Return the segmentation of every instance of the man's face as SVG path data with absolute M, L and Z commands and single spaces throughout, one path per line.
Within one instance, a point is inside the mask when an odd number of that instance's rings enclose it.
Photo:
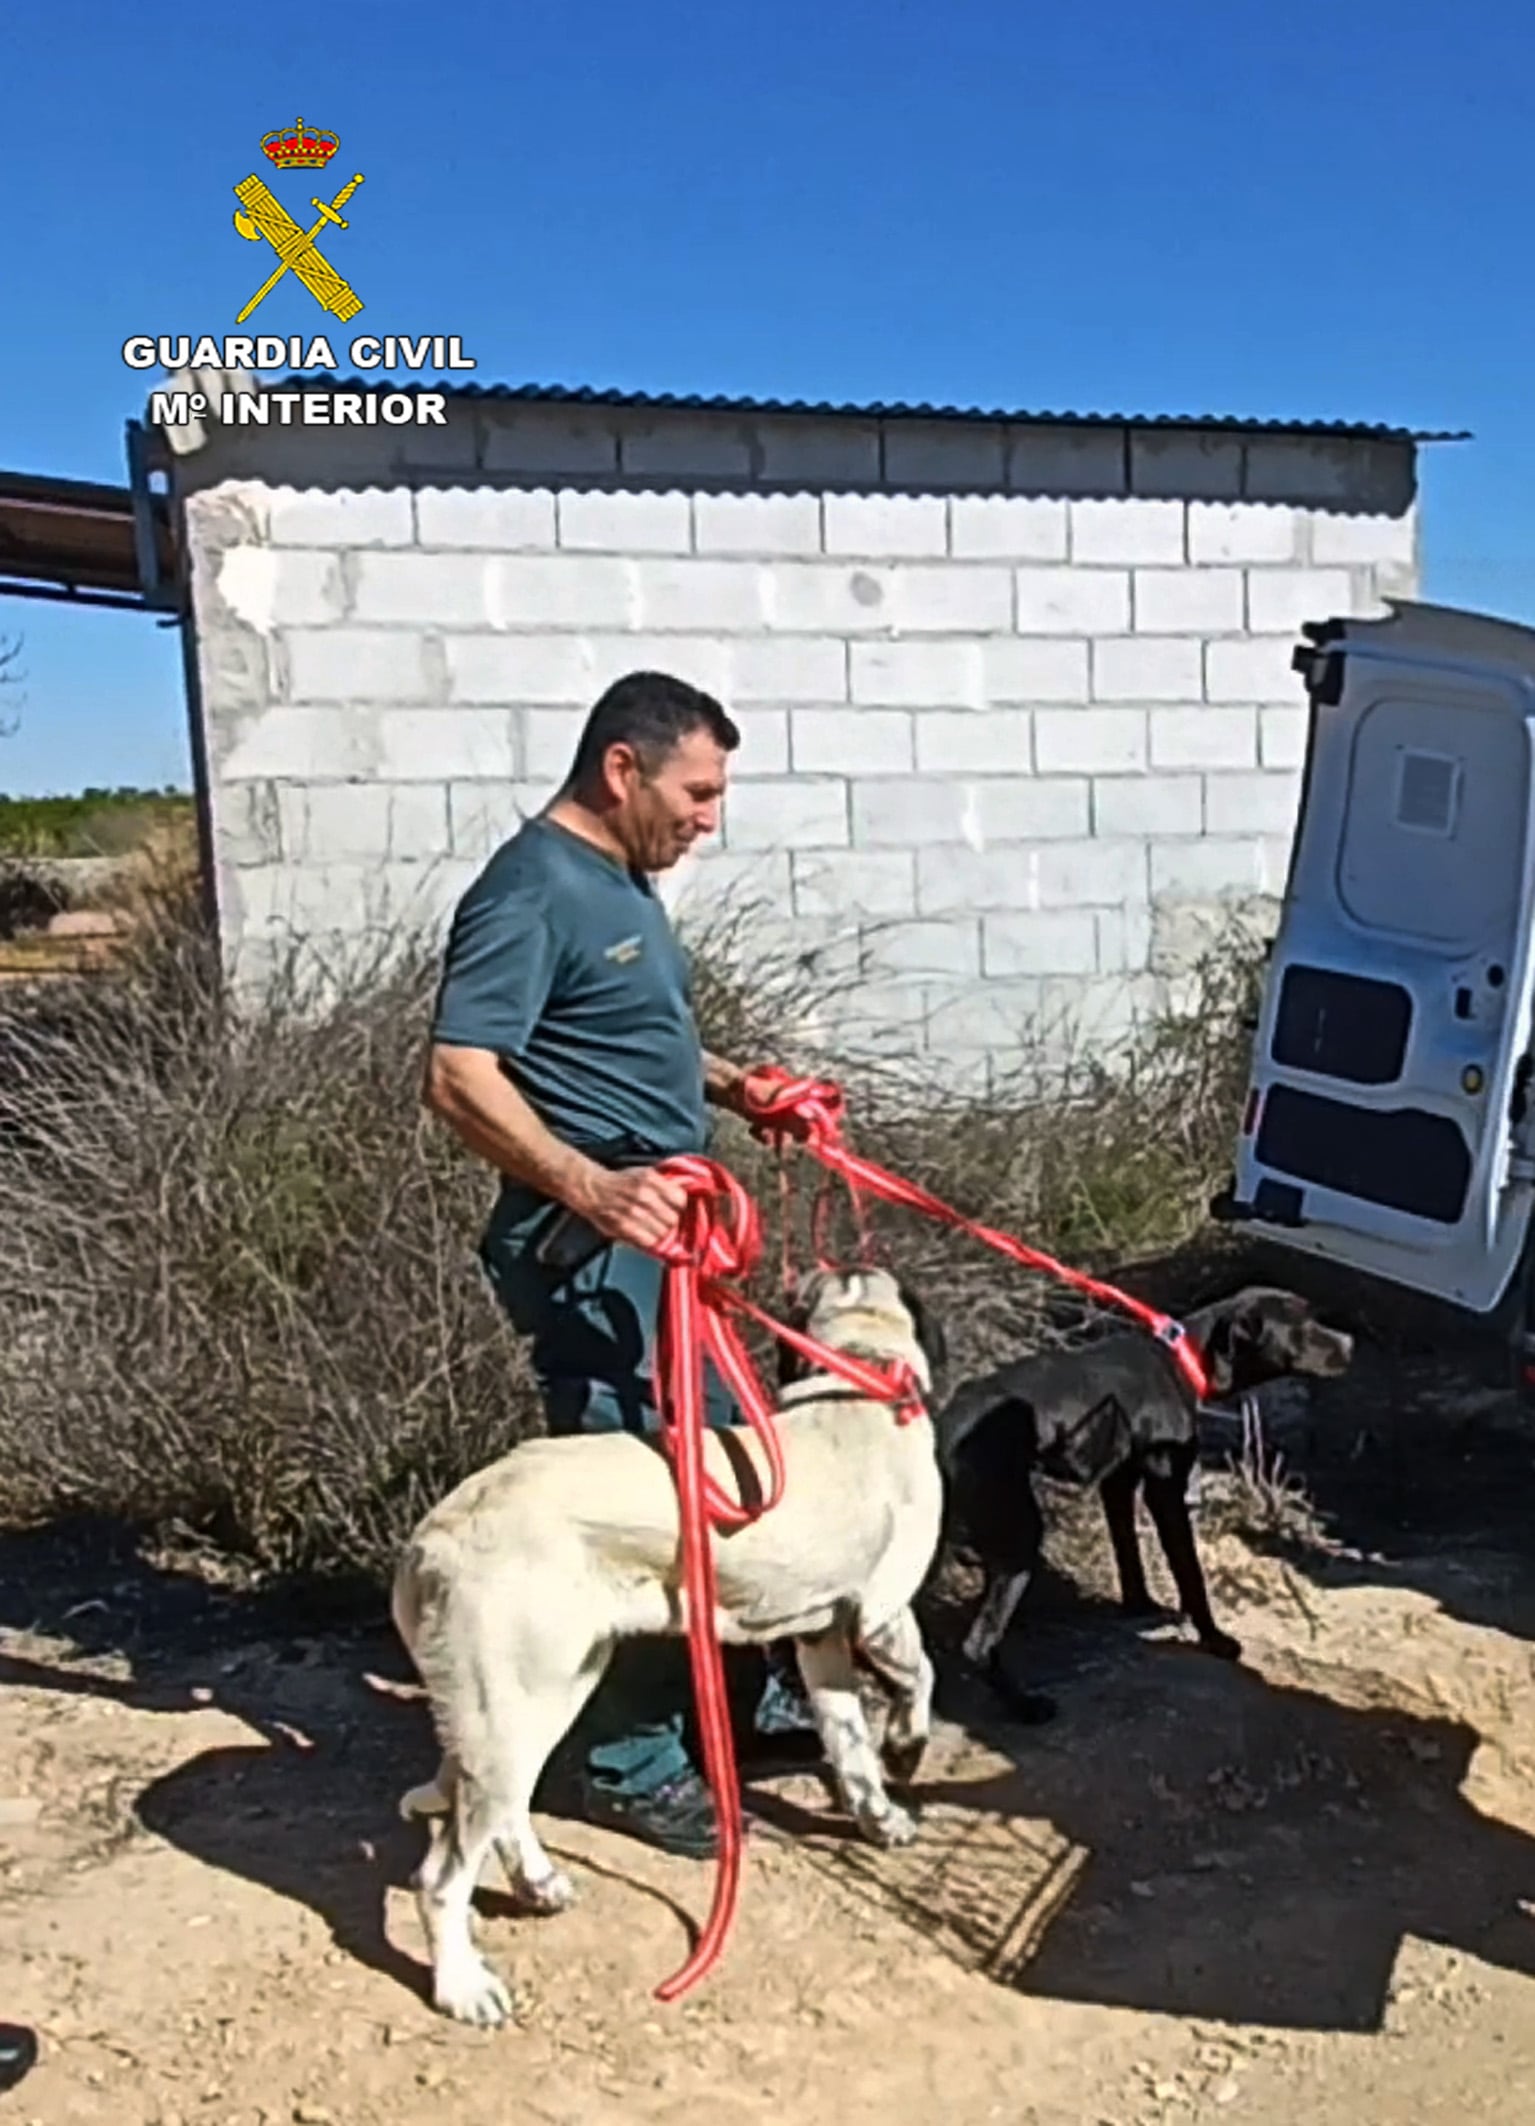
M 646 777 L 631 747 L 619 744 L 609 749 L 605 770 L 610 791 L 619 801 L 609 820 L 635 868 L 656 873 L 674 866 L 701 836 L 717 832 L 729 757 L 705 728 L 698 728 L 682 738 Z

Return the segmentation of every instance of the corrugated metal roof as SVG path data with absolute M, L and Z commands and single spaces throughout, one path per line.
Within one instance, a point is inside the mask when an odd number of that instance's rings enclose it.
M 1198 430 L 1233 433 L 1421 443 L 1471 440 L 1471 431 L 1428 430 L 1350 421 L 1247 417 L 1227 414 L 1164 414 L 1058 411 L 898 402 L 837 402 L 635 391 L 586 386 L 457 383 L 450 378 L 327 377 L 305 372 L 286 375 L 274 388 L 317 390 L 444 392 L 453 397 L 511 402 L 578 405 L 637 410 L 669 410 L 860 419 L 904 418 L 1027 426 L 1063 426 Z

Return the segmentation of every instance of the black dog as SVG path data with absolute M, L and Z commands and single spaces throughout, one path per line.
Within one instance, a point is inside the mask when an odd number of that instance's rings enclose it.
M 1037 1565 L 1044 1527 L 1032 1480 L 1035 1475 L 1100 1489 L 1126 1614 L 1156 1615 L 1144 1573 L 1136 1527 L 1136 1496 L 1142 1489 L 1185 1614 L 1207 1650 L 1228 1660 L 1240 1657 L 1240 1644 L 1218 1627 L 1212 1614 L 1189 1515 L 1187 1487 L 1198 1460 L 1198 1405 L 1170 1351 L 1147 1332 L 1132 1328 L 1075 1349 L 1041 1353 L 1005 1366 L 960 1390 L 936 1417 L 939 1451 L 947 1482 L 951 1533 L 980 1559 L 987 1576 L 984 1595 L 963 1648 L 1024 1719 L 1047 1720 L 1056 1709 L 1048 1698 L 1014 1689 L 1000 1669 L 997 1651 Z M 1286 1375 L 1336 1376 L 1348 1369 L 1353 1339 L 1318 1323 L 1303 1299 L 1281 1291 L 1252 1286 L 1186 1318 L 1184 1326 L 1204 1357 L 1213 1397 L 1241 1393 Z

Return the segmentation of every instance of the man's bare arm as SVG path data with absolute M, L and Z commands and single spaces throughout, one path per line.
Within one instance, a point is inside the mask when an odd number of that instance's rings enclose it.
M 424 1104 L 450 1125 L 462 1142 L 498 1171 L 563 1204 L 609 1236 L 639 1247 L 650 1247 L 671 1232 L 687 1198 L 678 1183 L 647 1168 L 614 1174 L 554 1136 L 508 1079 L 493 1051 L 434 1044 L 428 1055 L 423 1093 Z
M 742 1091 L 750 1072 L 743 1066 L 705 1051 L 703 1056 L 706 1096 L 710 1103 L 739 1114 L 742 1110 Z
M 434 1044 L 428 1056 L 423 1102 L 451 1126 L 465 1144 L 499 1171 L 584 1213 L 583 1201 L 600 1169 L 550 1132 L 506 1076 L 492 1051 Z

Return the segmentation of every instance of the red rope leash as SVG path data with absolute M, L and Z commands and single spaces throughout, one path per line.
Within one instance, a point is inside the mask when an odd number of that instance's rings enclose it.
M 681 1969 L 656 1989 L 656 1998 L 671 2002 L 700 1982 L 721 1956 L 738 1900 L 742 1845 L 739 1785 L 717 1627 L 717 1590 L 710 1530 L 744 1528 L 779 1504 L 786 1477 L 773 1407 L 730 1317 L 743 1315 L 870 1397 L 892 1404 L 901 1423 L 922 1412 L 914 1381 L 905 1369 L 884 1370 L 835 1351 L 773 1319 L 736 1288 L 755 1270 L 761 1251 L 760 1218 L 751 1197 L 727 1170 L 701 1155 L 667 1160 L 660 1169 L 684 1184 L 688 1201 L 674 1234 L 655 1251 L 668 1266 L 658 1340 L 656 1388 L 664 1442 L 678 1487 L 680 1544 L 690 1662 L 708 1782 L 719 1823 L 720 1858 L 711 1910 L 694 1951 Z M 1210 1391 L 1201 1356 L 1180 1323 L 1115 1288 L 954 1209 L 930 1192 L 853 1152 L 843 1139 L 844 1097 L 834 1083 L 765 1070 L 755 1076 L 773 1088 L 764 1098 L 749 1096 L 748 1118 L 763 1136 L 797 1139 L 828 1174 L 841 1177 L 850 1192 L 864 1261 L 871 1251 L 862 1194 L 914 1209 L 1135 1318 L 1168 1348 L 1198 1397 Z M 754 1506 L 731 1498 L 705 1469 L 703 1370 L 707 1352 L 763 1446 L 769 1477 L 766 1495 Z M 824 1268 L 828 1201 L 822 1189 L 813 1216 L 815 1248 Z M 784 1164 L 780 1187 L 786 1212 L 792 1188 Z
M 655 1990 L 658 2000 L 674 2001 L 702 1979 L 721 1956 L 738 1900 L 742 1847 L 740 1793 L 717 1622 L 717 1594 L 711 1528 L 741 1529 L 773 1509 L 784 1495 L 785 1471 L 773 1406 L 730 1316 L 747 1316 L 820 1367 L 838 1374 L 866 1396 L 895 1405 L 900 1423 L 923 1412 L 916 1385 L 906 1368 L 883 1369 L 827 1347 L 777 1321 L 734 1287 L 755 1269 L 761 1250 L 760 1218 L 750 1195 L 726 1169 L 699 1155 L 666 1160 L 658 1170 L 683 1183 L 688 1200 L 675 1232 L 656 1251 L 667 1267 L 657 1349 L 656 1388 L 664 1442 L 678 1487 L 681 1560 L 691 1672 L 707 1779 L 719 1825 L 720 1855 L 710 1913 L 693 1952 L 681 1969 Z M 762 1445 L 770 1479 L 764 1497 L 754 1505 L 732 1499 L 705 1469 L 704 1363 L 707 1352 Z
M 699 1277 L 717 1231 L 709 1214 L 713 1203 L 690 1159 L 688 1174 L 677 1173 L 693 1190 L 675 1236 L 661 1252 L 668 1263 L 657 1350 L 657 1396 L 679 1496 L 680 1547 L 690 1663 L 706 1776 L 714 1799 L 720 1847 L 713 1903 L 697 1944 L 682 1968 L 656 1989 L 656 1998 L 670 2002 L 698 1982 L 720 1957 L 738 1896 L 742 1841 L 739 1789 L 717 1624 L 716 1582 L 710 1532 L 711 1507 L 730 1507 L 704 1469 L 704 1329 Z M 770 1457 L 775 1504 L 783 1473 Z
M 1111 1285 L 1065 1265 L 1008 1234 L 964 1215 L 929 1191 L 854 1153 L 843 1139 L 845 1105 L 840 1088 L 828 1081 L 793 1077 L 775 1068 L 753 1073 L 753 1084 L 769 1083 L 773 1089 L 764 1098 L 748 1093 L 748 1117 L 764 1135 L 792 1134 L 823 1167 L 844 1179 L 856 1205 L 861 1192 L 921 1213 L 967 1234 L 1025 1267 L 1045 1273 L 1083 1293 L 1132 1316 L 1167 1348 L 1196 1396 L 1206 1400 L 1211 1388 L 1202 1356 L 1180 1322 Z

